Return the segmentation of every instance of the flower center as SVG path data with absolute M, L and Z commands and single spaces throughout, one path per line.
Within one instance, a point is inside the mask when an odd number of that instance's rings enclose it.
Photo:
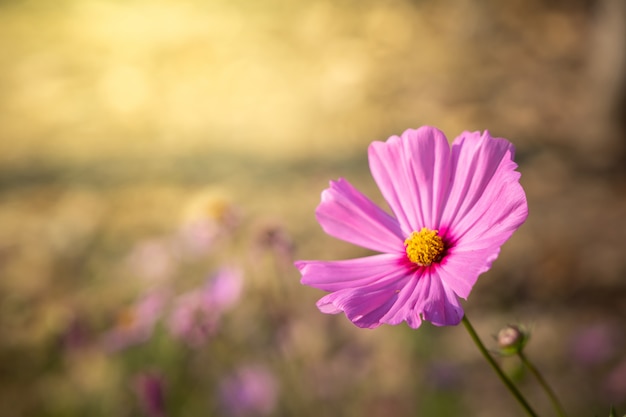
M 431 230 L 424 227 L 419 232 L 415 231 L 405 240 L 406 253 L 410 261 L 420 266 L 428 266 L 441 259 L 444 248 L 444 244 L 443 240 L 438 234 L 438 230 Z

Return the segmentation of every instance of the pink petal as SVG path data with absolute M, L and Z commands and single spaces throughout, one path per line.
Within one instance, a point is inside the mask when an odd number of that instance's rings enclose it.
M 466 299 L 469 295 L 480 274 L 486 272 L 497 257 L 499 251 L 499 247 L 474 251 L 461 251 L 457 248 L 449 249 L 447 254 L 438 266 L 438 274 L 443 283 L 455 293 L 459 297 Z
M 525 194 L 519 182 L 520 173 L 514 170 L 518 167 L 512 160 L 514 152 L 513 145 L 504 139 L 491 137 L 486 130 L 482 136 L 477 132 L 465 132 L 454 140 L 451 158 L 452 178 L 451 186 L 442 218 L 442 222 L 450 231 L 451 244 L 456 244 L 467 232 L 472 240 L 493 228 L 487 237 L 494 237 L 504 232 L 506 237 L 502 236 L 493 242 L 501 244 L 523 223 L 527 216 L 527 206 Z
M 463 311 L 454 292 L 443 283 L 440 277 L 438 265 L 433 267 L 417 269 L 413 276 L 399 293 L 396 302 L 389 310 L 386 315 L 382 317 L 380 321 L 387 324 L 394 325 L 406 321 L 409 326 L 413 328 L 419 327 L 422 319 L 430 321 L 437 326 L 458 324 L 463 316 Z
M 341 276 L 336 276 L 334 280 L 340 280 L 337 286 L 319 285 L 325 288 L 339 288 L 319 300 L 317 305 L 321 312 L 332 314 L 343 312 L 356 326 L 370 328 L 378 327 L 382 323 L 380 319 L 385 315 L 396 301 L 399 293 L 411 277 L 411 268 L 405 261 L 403 265 L 398 265 L 399 259 L 393 260 L 392 255 L 378 255 L 372 257 L 334 263 L 331 263 L 330 268 L 339 273 L 346 272 L 351 280 L 345 282 Z M 305 261 L 307 265 L 298 265 L 306 273 L 307 266 L 319 267 L 321 263 L 309 263 Z M 381 266 L 376 266 L 376 261 L 381 259 L 387 257 L 386 262 L 394 262 L 395 266 L 384 262 Z M 350 266 L 356 266 L 355 271 L 350 271 Z
M 525 220 L 528 214 L 527 200 L 519 181 L 520 174 L 516 171 L 517 165 L 512 161 L 513 147 L 507 140 L 491 138 L 487 131 L 481 136 L 477 133 L 465 133 L 458 138 L 453 146 L 453 162 L 456 169 L 454 180 L 443 221 L 450 221 L 448 235 L 449 251 L 441 266 L 445 274 L 442 279 L 462 298 L 466 298 L 479 275 L 488 270 L 499 254 L 501 246 Z
M 343 311 L 346 315 L 356 326 L 364 328 L 376 328 L 382 324 L 381 319 L 396 301 L 399 291 L 403 283 L 397 280 L 365 287 L 343 289 L 325 296 L 318 301 L 317 305 L 321 312 L 331 314 L 335 314 Z
M 464 313 L 463 309 L 460 305 L 459 301 L 453 290 L 447 286 L 441 278 L 439 268 L 428 268 L 428 273 L 422 277 L 423 283 L 425 287 L 423 296 L 425 301 L 421 307 L 423 311 L 423 319 L 429 321 L 436 326 L 458 325 L 463 317 Z
M 442 220 L 448 251 L 439 268 L 441 279 L 458 297 L 467 298 L 479 275 L 487 271 L 500 252 L 500 247 L 525 220 L 528 212 L 525 194 L 519 182 L 520 174 L 516 171 L 517 165 L 512 161 L 513 147 L 508 141 L 498 138 L 492 138 L 487 131 L 483 134 L 464 132 L 455 141 L 452 147 L 452 182 Z
M 327 295 L 318 301 L 317 305 L 322 312 L 332 314 L 343 312 L 357 327 L 374 328 L 384 324 L 396 325 L 405 320 L 411 328 L 417 328 L 421 325 L 422 319 L 430 321 L 436 326 L 457 325 L 463 316 L 463 311 L 454 292 L 445 285 L 440 279 L 437 268 L 414 269 L 413 272 L 389 275 L 385 278 L 372 283 L 354 288 L 345 288 Z
M 435 128 L 425 126 L 416 130 L 410 129 L 404 132 L 401 137 L 392 136 L 385 142 L 373 142 L 369 148 L 369 159 L 371 172 L 381 192 L 397 218 L 406 237 L 413 231 L 426 227 L 434 229 L 438 228 L 442 205 L 449 186 L 449 161 L 450 147 L 444 134 Z
M 380 320 L 381 322 L 392 325 L 397 325 L 404 321 L 412 328 L 418 328 L 421 324 L 421 310 L 415 307 L 422 304 L 423 300 L 423 291 L 424 287 L 421 281 L 421 275 L 425 270 L 416 270 L 406 284 L 398 294 L 396 301 L 393 305 Z
M 473 210 L 455 224 L 450 226 L 456 246 L 461 250 L 475 250 L 490 247 L 500 247 L 524 222 L 528 215 L 528 206 L 524 191 L 517 179 L 519 174 L 506 165 L 516 165 L 509 161 L 502 164 L 494 176 L 492 181 L 487 188 L 481 198 L 476 204 Z
M 347 181 L 342 178 L 335 182 L 330 181 L 330 187 L 322 192 L 322 200 L 316 211 L 317 220 L 327 234 L 362 247 L 382 252 L 393 252 L 404 251 L 403 242 L 404 238 L 397 221 L 357 190 Z
M 310 286 L 327 291 L 335 291 L 348 288 L 353 288 L 374 283 L 394 274 L 406 275 L 406 258 L 404 254 L 381 254 L 363 258 L 334 261 L 297 261 L 295 264 L 302 274 L 301 283 Z

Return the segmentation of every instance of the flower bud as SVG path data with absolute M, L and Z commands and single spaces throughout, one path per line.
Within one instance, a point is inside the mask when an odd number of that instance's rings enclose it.
M 507 325 L 498 332 L 497 339 L 498 346 L 502 355 L 512 355 L 521 352 L 529 338 L 529 333 L 522 327 L 515 325 Z

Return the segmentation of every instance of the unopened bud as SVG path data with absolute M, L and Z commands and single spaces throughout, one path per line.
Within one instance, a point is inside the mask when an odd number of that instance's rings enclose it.
M 524 329 L 515 325 L 509 325 L 499 330 L 497 337 L 497 341 L 500 352 L 504 355 L 512 355 L 521 352 L 529 338 L 529 333 Z

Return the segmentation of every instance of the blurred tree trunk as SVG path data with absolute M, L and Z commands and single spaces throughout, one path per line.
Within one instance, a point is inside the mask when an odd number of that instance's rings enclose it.
M 589 85 L 586 98 L 589 111 L 589 118 L 587 126 L 578 139 L 580 143 L 583 156 L 592 167 L 624 173 L 626 169 L 626 0 L 599 0 L 592 5 L 592 30 L 589 57 Z

